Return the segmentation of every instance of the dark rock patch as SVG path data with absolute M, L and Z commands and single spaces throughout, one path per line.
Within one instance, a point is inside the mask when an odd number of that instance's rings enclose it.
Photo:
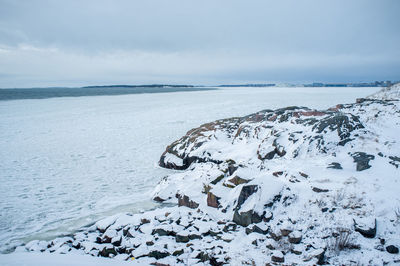
M 158 260 L 164 258 L 171 255 L 170 254 L 169 252 L 163 252 L 155 250 L 156 251 L 152 251 L 146 256 L 151 257 L 152 257 Z
M 377 225 L 376 218 L 375 220 L 374 227 L 370 228 L 365 228 L 361 226 L 358 225 L 354 219 L 353 218 L 354 223 L 355 231 L 360 233 L 362 235 L 367 238 L 374 238 L 376 235 Z
M 398 254 L 399 252 L 399 248 L 397 248 L 397 247 L 393 245 L 390 245 L 386 247 L 386 251 L 389 253 L 394 254 Z
M 327 168 L 332 169 L 336 169 L 340 170 L 343 169 L 340 163 L 334 162 L 330 163 L 327 167 Z
M 329 192 L 329 190 L 327 189 L 322 189 L 317 187 L 313 187 L 312 190 L 317 193 Z
M 105 247 L 104 247 L 102 251 L 100 251 L 99 256 L 106 257 L 110 257 L 111 254 L 115 255 L 113 256 L 117 255 L 117 252 L 114 247 L 109 248 Z
M 353 157 L 353 160 L 356 164 L 356 170 L 358 171 L 362 171 L 370 168 L 369 162 L 375 158 L 375 156 L 362 152 L 357 152 L 350 155 Z

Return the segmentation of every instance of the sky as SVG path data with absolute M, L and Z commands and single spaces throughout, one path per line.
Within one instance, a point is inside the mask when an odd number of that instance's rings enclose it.
M 289 0 L 272 1 L 264 0 L 142 0 L 0 0 L 0 88 L 50 86 L 74 86 L 116 84 L 201 84 L 207 85 L 249 83 L 364 82 L 379 80 L 400 80 L 400 1 L 396 0 Z

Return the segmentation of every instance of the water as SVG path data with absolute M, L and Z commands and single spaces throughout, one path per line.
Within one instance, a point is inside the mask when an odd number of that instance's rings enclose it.
M 57 88 L 36 88 L 14 89 L 0 89 L 0 100 L 36 99 L 42 99 L 58 97 L 72 97 L 116 95 L 136 94 L 147 93 L 163 93 L 189 91 L 210 90 L 214 90 L 213 88 L 197 87 L 139 87 L 125 86 L 114 86 L 106 87 L 108 86 L 94 87 L 70 88 L 59 87 Z
M 69 97 L 34 100 L 0 101 L 0 249 L 4 251 L 11 246 L 34 239 L 48 239 L 64 233 L 69 233 L 84 225 L 111 214 L 123 211 L 135 212 L 155 207 L 155 203 L 150 201 L 150 193 L 159 180 L 171 170 L 157 168 L 157 161 L 167 145 L 183 135 L 190 129 L 203 123 L 222 118 L 245 115 L 264 109 L 272 109 L 292 105 L 298 105 L 316 108 L 327 108 L 338 103 L 354 102 L 355 98 L 370 95 L 380 88 L 223 88 L 216 90 L 109 96 Z

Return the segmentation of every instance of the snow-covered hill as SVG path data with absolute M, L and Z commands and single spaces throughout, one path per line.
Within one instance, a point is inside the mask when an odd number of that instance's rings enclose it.
M 232 265 L 276 263 L 307 265 L 316 263 L 343 264 L 369 264 L 400 263 L 398 251 L 400 244 L 400 135 L 400 85 L 395 85 L 365 99 L 358 99 L 354 104 L 340 104 L 327 110 L 312 110 L 305 107 L 289 107 L 276 110 L 266 110 L 246 116 L 215 121 L 191 130 L 184 136 L 167 147 L 160 159 L 160 166 L 177 170 L 172 174 L 162 179 L 154 191 L 154 200 L 163 202 L 179 204 L 135 215 L 123 214 L 107 218 L 71 236 L 50 241 L 34 241 L 17 250 L 83 254 L 130 259 L 139 264 L 202 264 L 221 265 L 226 262 Z

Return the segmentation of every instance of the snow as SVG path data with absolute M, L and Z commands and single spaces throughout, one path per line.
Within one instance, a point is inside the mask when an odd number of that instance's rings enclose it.
M 15 252 L 15 253 L 3 255 L 0 255 L 0 264 L 3 266 L 29 266 L 33 265 L 48 266 L 72 266 L 70 265 L 79 266 L 102 266 L 125 265 L 141 265 L 138 263 L 131 263 L 134 261 L 121 261 L 116 259 L 114 260 L 103 258 L 87 256 L 76 254 L 63 254 L 37 253 L 19 252 Z
M 11 246 L 27 242 L 33 239 L 51 239 L 57 236 L 74 232 L 83 226 L 97 221 L 102 218 L 122 212 L 135 213 L 158 206 L 150 200 L 151 192 L 161 178 L 170 171 L 154 166 L 166 145 L 185 133 L 189 129 L 203 123 L 221 118 L 246 115 L 253 112 L 268 108 L 272 109 L 292 105 L 308 106 L 312 108 L 326 108 L 341 102 L 351 102 L 355 98 L 371 94 L 376 88 L 225 88 L 215 91 L 211 91 L 142 95 L 107 96 L 34 100 L 24 100 L 0 102 L 0 191 L 0 241 L 1 249 L 5 250 Z M 227 154 L 239 162 L 250 156 L 257 147 L 248 145 L 245 139 L 237 140 L 237 144 L 244 153 L 237 153 L 235 149 L 228 148 Z M 202 182 L 196 182 L 192 188 L 201 196 Z M 216 141 L 213 155 L 217 156 L 220 143 Z M 190 177 L 182 175 L 182 180 L 188 181 Z M 224 136 L 217 136 L 219 141 Z M 125 217 L 124 223 L 130 218 Z

